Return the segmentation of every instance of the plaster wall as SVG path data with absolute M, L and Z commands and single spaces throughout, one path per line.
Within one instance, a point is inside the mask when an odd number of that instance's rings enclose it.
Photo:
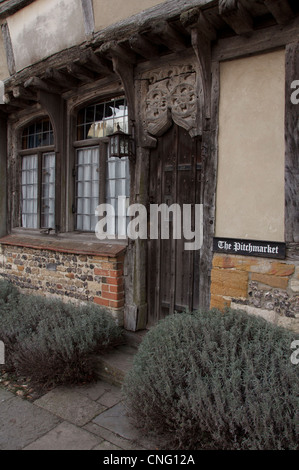
M 127 18 L 141 12 L 142 11 L 155 6 L 164 2 L 160 0 L 132 0 L 128 1 L 120 0 L 93 0 L 93 4 L 95 24 L 95 31 L 101 30 L 111 25 Z
M 275 52 L 222 63 L 220 71 L 220 88 L 219 147 L 219 162 L 216 204 L 216 236 L 223 237 L 276 241 L 284 241 L 284 220 L 285 192 L 284 188 L 285 156 L 284 120 L 285 108 L 285 51 L 281 50 Z
M 55 53 L 75 45 L 79 44 L 84 41 L 85 37 L 84 25 L 82 8 L 80 0 L 38 0 L 9 17 L 7 21 L 9 28 L 16 65 L 16 70 L 18 71 Z

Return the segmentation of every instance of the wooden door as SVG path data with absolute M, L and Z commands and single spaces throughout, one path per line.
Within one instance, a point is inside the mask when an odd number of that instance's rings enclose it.
M 159 320 L 176 311 L 192 310 L 198 308 L 199 304 L 199 251 L 187 251 L 184 246 L 186 241 L 183 237 L 178 240 L 173 239 L 172 228 L 173 221 L 170 212 L 170 239 L 161 239 L 161 235 L 157 240 L 149 239 L 148 246 L 148 327 L 154 325 Z M 175 203 L 180 205 L 182 212 L 184 204 L 191 204 L 194 209 L 194 205 L 200 203 L 201 160 L 200 155 L 200 142 L 190 137 L 189 133 L 177 125 L 173 125 L 166 134 L 159 138 L 157 148 L 151 152 L 150 163 L 150 174 L 149 195 L 151 204 L 160 204 L 165 203 L 169 206 Z M 193 214 L 193 225 L 192 230 L 194 230 L 194 210 Z

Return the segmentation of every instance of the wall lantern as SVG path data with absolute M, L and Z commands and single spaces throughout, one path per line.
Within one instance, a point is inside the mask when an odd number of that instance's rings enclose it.
M 110 152 L 109 153 L 110 157 L 114 157 L 123 158 L 128 157 L 130 161 L 135 161 L 134 140 L 131 135 L 123 132 L 120 129 L 119 123 L 117 126 L 117 131 L 112 134 L 108 136 L 109 140 L 109 148 Z

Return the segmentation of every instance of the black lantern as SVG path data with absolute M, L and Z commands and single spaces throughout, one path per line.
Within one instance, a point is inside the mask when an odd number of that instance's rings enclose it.
M 131 135 L 123 132 L 120 129 L 119 123 L 117 126 L 117 131 L 112 134 L 108 136 L 109 140 L 110 157 L 114 157 L 123 158 L 127 157 L 131 160 L 135 158 L 133 147 L 134 140 Z

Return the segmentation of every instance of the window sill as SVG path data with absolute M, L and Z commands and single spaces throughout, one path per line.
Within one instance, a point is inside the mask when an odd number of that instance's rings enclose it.
M 72 233 L 53 235 L 42 234 L 38 231 L 34 231 L 14 230 L 10 235 L 0 238 L 0 245 L 6 245 L 24 247 L 35 249 L 42 249 L 57 252 L 84 255 L 101 256 L 114 258 L 125 252 L 127 245 L 127 240 L 115 240 L 102 242 L 96 239 L 95 235 L 92 235 L 84 233 Z

